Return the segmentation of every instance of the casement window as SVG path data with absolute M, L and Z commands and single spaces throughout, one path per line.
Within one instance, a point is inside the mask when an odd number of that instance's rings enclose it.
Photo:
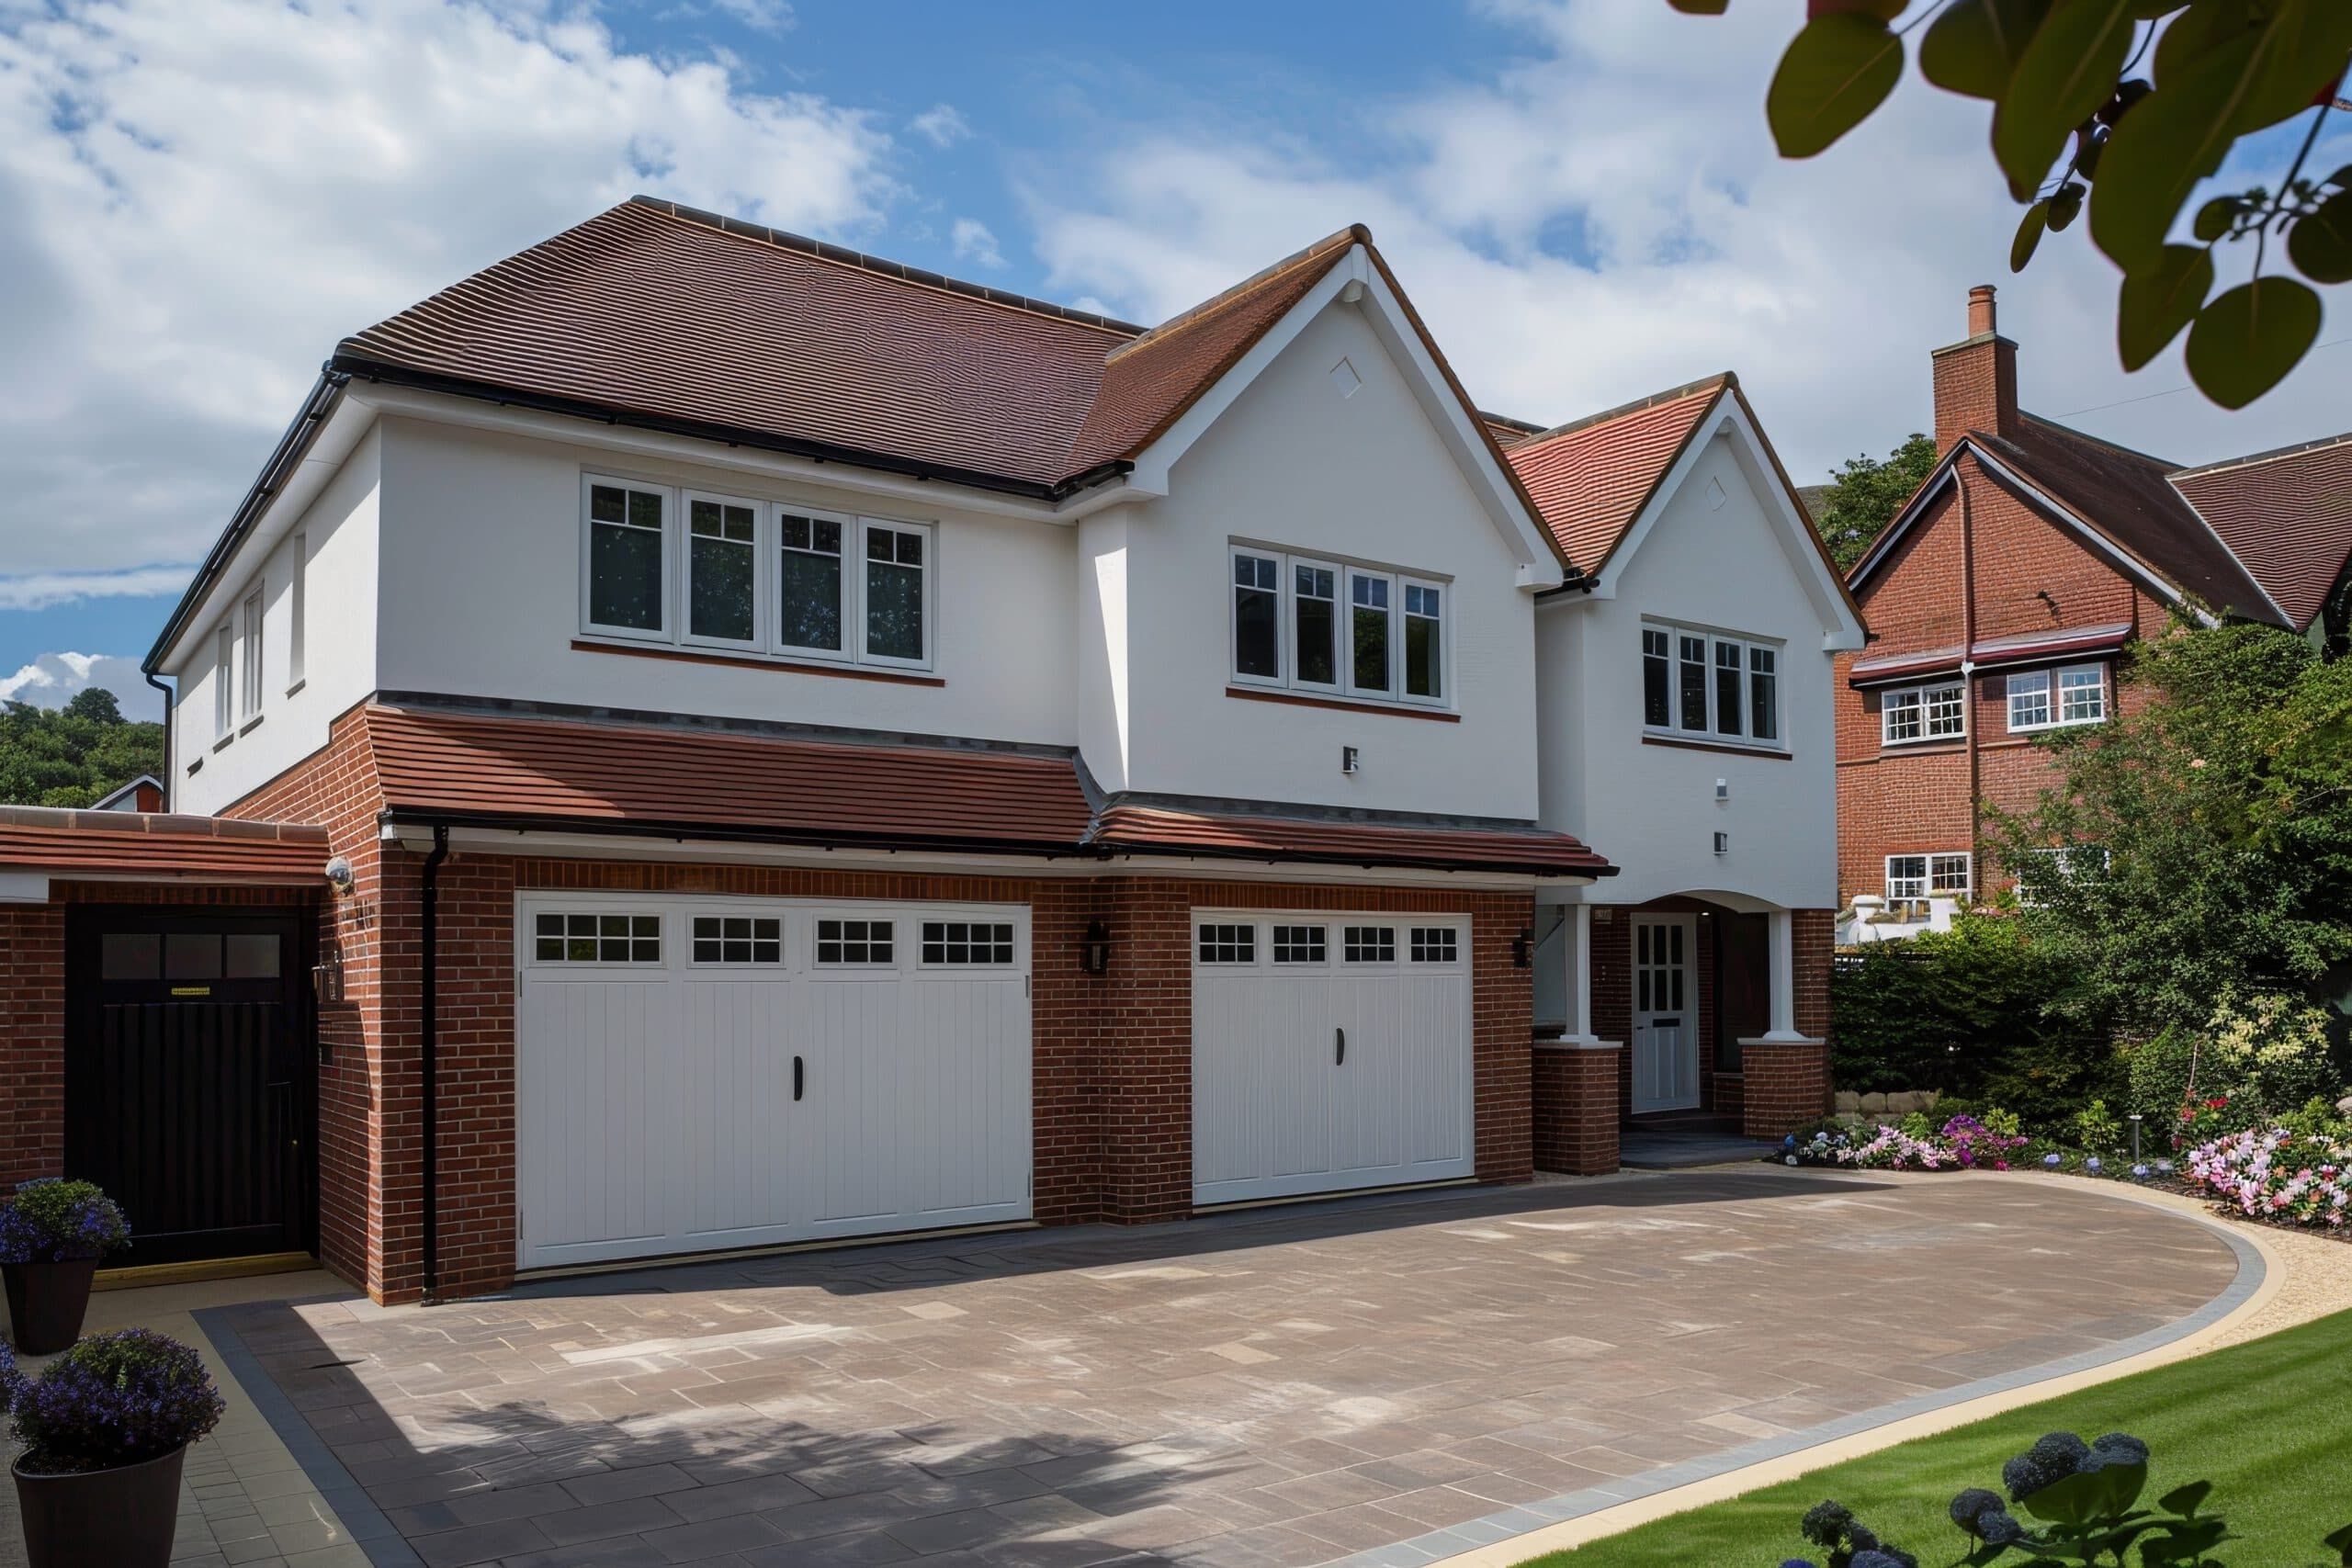
M 1952 897 L 1966 900 L 1972 889 L 1972 857 L 1968 852 L 1936 852 L 1891 855 L 1886 857 L 1886 897 L 1891 901 L 1916 901 L 1933 897 Z
M 1644 728 L 1664 735 L 1778 748 L 1783 744 L 1778 689 L 1778 646 L 1748 637 L 1679 626 L 1646 625 L 1641 630 L 1642 712 Z
M 922 941 L 922 962 L 928 966 L 1007 966 L 1014 963 L 1014 928 L 1012 923 L 955 920 L 924 921 Z
M 880 967 L 894 964 L 894 922 L 885 919 L 820 919 L 816 923 L 816 964 L 821 967 Z
M 593 475 L 584 479 L 582 629 L 591 635 L 717 649 L 795 661 L 812 660 L 924 671 L 932 667 L 935 600 L 933 529 L 929 525 L 854 516 L 723 494 L 666 489 Z
M 780 965 L 783 955 L 782 920 L 777 917 L 695 916 L 692 922 L 692 959 L 696 965 Z
M 1965 684 L 1953 682 L 1885 691 L 1882 695 L 1881 705 L 1883 743 L 1893 745 L 1960 738 L 1965 734 Z
M 306 680 L 307 634 L 307 535 L 298 532 L 291 538 L 289 548 L 290 570 L 288 694 L 291 695 Z
M 1373 701 L 1440 706 L 1449 699 L 1447 600 L 1451 591 L 1442 581 L 1237 546 L 1230 550 L 1231 680 L 1236 683 L 1329 693 Z
M 1199 962 L 1205 964 L 1253 964 L 1255 960 L 1255 927 L 1250 924 L 1204 923 L 1197 928 Z
M 659 964 L 662 961 L 661 916 L 590 912 L 537 913 L 534 928 L 535 955 L 537 962 L 584 964 Z
M 1342 955 L 1345 963 L 1388 964 L 1396 961 L 1396 934 L 1394 926 L 1344 926 L 1342 930 Z
M 1458 954 L 1458 932 L 1452 927 L 1424 928 L 1411 928 L 1409 948 L 1411 961 L 1415 963 L 1434 963 L 1450 964 L 1457 961 Z
M 245 599 L 243 608 L 242 663 L 243 669 L 241 718 L 249 720 L 259 716 L 263 709 L 264 637 L 266 609 L 263 592 L 257 591 Z
M 2007 677 L 2008 730 L 2013 733 L 2103 721 L 2107 716 L 2105 669 L 2098 663 L 2018 673 Z

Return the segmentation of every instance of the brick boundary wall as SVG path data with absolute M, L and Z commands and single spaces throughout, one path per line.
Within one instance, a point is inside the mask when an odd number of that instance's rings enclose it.
M 1792 1129 L 1821 1117 L 1827 1110 L 1829 1079 L 1826 1043 L 1809 1042 L 1751 1043 L 1743 1048 L 1747 1066 L 1743 1132 L 1751 1139 L 1778 1140 Z
M 1539 1170 L 1577 1175 L 1605 1175 L 1620 1168 L 1619 1080 L 1624 1050 L 1538 1043 L 1533 1047 L 1532 1066 L 1533 1161 Z

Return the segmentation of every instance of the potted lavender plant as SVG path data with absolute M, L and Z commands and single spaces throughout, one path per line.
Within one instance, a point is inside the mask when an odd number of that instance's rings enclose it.
M 130 1229 L 119 1208 L 93 1183 L 44 1179 L 20 1184 L 13 1200 L 0 1210 L 0 1268 L 16 1346 L 20 1352 L 44 1356 L 68 1348 L 78 1337 L 86 1309 L 93 1276 L 101 1258 L 127 1244 Z
M 216 1427 L 224 1405 L 197 1351 L 151 1330 L 131 1329 L 82 1340 L 31 1379 L 18 1372 L 13 1355 L 0 1346 L 0 1405 L 24 1451 L 12 1466 L 30 1568 L 164 1568 L 171 1556 L 186 1448 Z

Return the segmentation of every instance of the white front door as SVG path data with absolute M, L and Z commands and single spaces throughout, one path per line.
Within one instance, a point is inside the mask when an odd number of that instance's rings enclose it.
M 1028 1218 L 1032 1158 L 1028 920 L 1025 908 L 533 892 L 518 899 L 516 1051 L 518 1260 L 524 1268 Z
M 1696 921 L 1690 915 L 1635 916 L 1633 920 L 1633 1025 L 1631 1108 L 1634 1113 L 1696 1107 L 1700 1104 L 1697 988 L 1691 971 L 1696 947 Z
M 1193 1062 L 1194 1201 L 1201 1205 L 1462 1178 L 1474 1173 L 1470 921 L 1458 917 L 1197 910 L 1193 914 Z

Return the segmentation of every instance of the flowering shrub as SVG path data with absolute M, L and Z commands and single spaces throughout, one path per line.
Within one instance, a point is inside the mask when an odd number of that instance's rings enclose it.
M 41 1178 L 20 1185 L 12 1201 L 0 1210 L 0 1263 L 40 1263 L 97 1258 L 128 1244 L 129 1226 L 119 1208 L 93 1183 Z
M 2017 1118 L 1991 1110 L 1983 1121 L 1969 1115 L 1956 1115 L 1946 1122 L 1940 1135 L 1953 1152 L 1959 1165 L 1966 1168 L 1984 1168 L 2000 1170 L 2009 1169 L 2009 1156 L 2025 1146 L 2028 1140 L 2018 1133 Z
M 2219 1201 L 2250 1216 L 2309 1225 L 2345 1226 L 2352 1202 L 2352 1147 L 2322 1137 L 2296 1135 L 2282 1128 L 2232 1134 L 2194 1149 L 2188 1157 L 2188 1177 Z
M 1849 1509 L 1833 1500 L 1826 1500 L 1806 1512 L 1799 1529 L 1806 1540 L 1825 1550 L 1827 1568 L 1918 1568 L 1917 1557 L 1883 1542 Z M 1788 1559 L 1781 1568 L 1816 1568 L 1809 1559 Z
M 22 1375 L 6 1348 L 0 1345 L 0 1404 L 26 1451 L 17 1462 L 29 1473 L 74 1473 L 135 1464 L 161 1457 L 211 1432 L 222 1414 L 223 1403 L 194 1349 L 151 1330 L 134 1329 L 84 1338 L 31 1379 Z
M 1935 1129 L 1918 1112 L 1905 1117 L 1902 1125 L 1882 1123 L 1867 1134 L 1838 1129 L 1819 1129 L 1807 1137 L 1792 1134 L 1785 1139 L 1779 1157 L 1786 1164 L 1844 1167 L 1865 1169 L 1938 1170 L 1973 1168 L 2008 1169 L 2010 1156 L 2027 1143 L 2017 1132 L 2017 1119 L 1996 1110 L 1987 1110 L 1984 1121 L 1968 1114 L 1953 1115 Z
M 2311 1099 L 2344 1088 L 2332 1071 L 2327 1011 L 2299 998 L 2272 993 L 2249 996 L 2226 995 L 2209 1023 L 2210 1044 L 2217 1070 L 2247 1089 L 2265 1110 L 2282 1112 L 2302 1105 Z

